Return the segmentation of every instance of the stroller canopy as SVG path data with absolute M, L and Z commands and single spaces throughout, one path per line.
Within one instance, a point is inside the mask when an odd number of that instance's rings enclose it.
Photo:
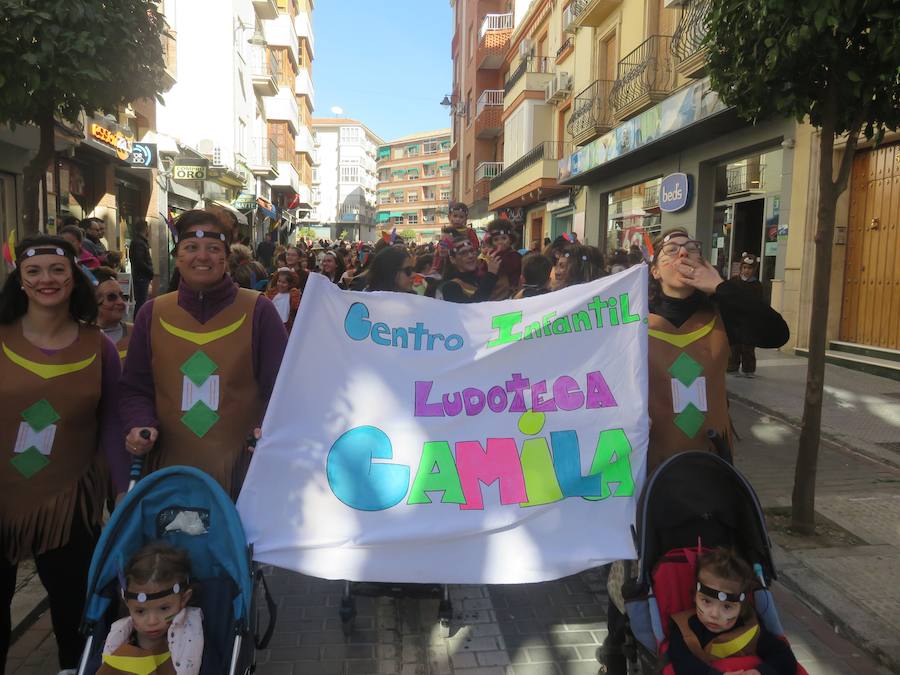
M 659 466 L 646 483 L 639 500 L 637 519 L 637 545 L 640 562 L 639 582 L 648 585 L 652 571 L 659 560 L 667 551 L 678 548 L 696 547 L 700 538 L 704 547 L 734 547 L 746 560 L 761 564 L 768 580 L 776 578 L 771 555 L 771 546 L 762 510 L 755 492 L 747 480 L 729 463 L 709 452 L 686 452 L 675 455 Z
M 191 467 L 176 466 L 158 470 L 139 481 L 115 510 L 103 531 L 92 559 L 89 575 L 85 620 L 89 623 L 99 621 L 108 608 L 112 597 L 105 590 L 119 578 L 131 556 L 146 543 L 161 539 L 189 552 L 195 579 L 230 578 L 237 590 L 233 601 L 234 619 L 247 621 L 253 587 L 249 570 L 250 558 L 243 529 L 234 504 L 218 484 L 204 472 Z

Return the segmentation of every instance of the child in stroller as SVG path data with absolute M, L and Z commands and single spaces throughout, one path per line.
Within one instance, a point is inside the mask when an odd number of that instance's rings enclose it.
M 144 546 L 129 562 L 120 581 L 122 588 L 122 596 L 130 615 L 113 623 L 105 642 L 99 675 L 113 675 L 117 673 L 132 673 L 192 675 L 199 673 L 203 649 L 202 609 L 187 606 L 193 593 L 190 587 L 190 558 L 185 550 L 176 548 L 163 541 L 157 541 Z
M 671 615 L 669 631 L 668 656 L 676 675 L 705 675 L 721 672 L 749 675 L 795 675 L 797 667 L 796 659 L 786 642 L 776 637 L 761 624 L 750 601 L 750 594 L 754 584 L 753 569 L 732 550 L 719 548 L 704 553 L 697 559 L 694 607 Z

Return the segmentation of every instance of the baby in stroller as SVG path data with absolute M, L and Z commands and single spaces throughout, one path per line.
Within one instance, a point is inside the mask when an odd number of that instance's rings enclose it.
M 191 568 L 188 553 L 163 541 L 157 541 L 146 545 L 131 558 L 120 581 L 122 588 L 122 596 L 130 615 L 113 623 L 105 642 L 99 675 L 112 675 L 116 673 L 140 673 L 148 675 L 195 675 L 199 673 L 203 650 L 202 609 L 187 606 L 193 593 L 190 587 Z
M 755 583 L 752 568 L 731 549 L 718 548 L 701 554 L 697 560 L 696 589 L 693 608 L 670 615 L 668 656 L 676 675 L 706 675 L 723 672 L 733 675 L 794 675 L 797 671 L 797 662 L 788 644 L 767 630 L 750 602 L 750 595 Z

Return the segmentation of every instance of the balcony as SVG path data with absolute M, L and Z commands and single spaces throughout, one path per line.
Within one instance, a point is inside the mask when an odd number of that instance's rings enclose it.
M 675 77 L 671 54 L 671 36 L 653 35 L 617 63 L 617 79 L 610 93 L 610 101 L 619 120 L 625 120 L 654 105 L 666 97 L 674 87 Z
M 614 85 L 614 81 L 604 80 L 596 80 L 584 90 L 577 95 L 574 101 L 572 114 L 567 126 L 567 130 L 576 146 L 584 145 L 611 129 L 616 124 L 609 101 L 610 91 Z
M 575 24 L 578 27 L 598 27 L 622 4 L 622 0 L 573 0 L 572 4 Z
M 708 49 L 703 43 L 707 33 L 707 18 L 710 4 L 710 0 L 690 0 L 689 4 L 684 7 L 680 21 L 674 32 L 671 43 L 671 51 L 674 57 L 676 71 L 683 76 L 695 78 L 704 76 Z
M 564 190 L 558 183 L 558 160 L 570 153 L 571 149 L 568 143 L 554 141 L 538 143 L 535 147 L 513 162 L 505 166 L 501 172 L 490 180 L 489 208 L 492 210 L 503 207 L 520 206 L 534 201 L 533 195 L 540 189 L 542 200 L 551 198 Z
M 299 63 L 298 54 L 298 49 L 299 43 L 296 31 L 290 16 L 286 14 L 279 14 L 274 20 L 270 20 L 263 22 L 263 30 L 265 39 L 268 45 L 288 48 L 292 59 L 295 64 Z
M 765 189 L 765 165 L 754 162 L 749 164 L 728 167 L 726 171 L 726 197 L 732 197 L 746 193 L 764 191 Z
M 277 177 L 268 181 L 271 188 L 288 189 L 295 193 L 300 193 L 301 181 L 299 173 L 293 163 L 289 161 L 279 160 L 277 164 Z
M 261 19 L 269 20 L 276 19 L 278 15 L 278 8 L 275 0 L 252 0 L 252 3 L 257 16 Z
M 543 91 L 554 70 L 550 57 L 528 56 L 520 61 L 519 65 L 509 75 L 504 85 L 504 91 L 507 96 L 513 95 L 512 100 L 522 91 Z M 524 87 L 517 86 L 524 81 Z
M 475 121 L 475 134 L 477 138 L 483 139 L 496 137 L 501 133 L 503 125 L 501 119 L 503 108 L 504 90 L 485 90 L 479 97 L 476 108 Z
M 556 53 L 556 59 L 557 63 L 566 56 L 574 50 L 574 39 L 570 34 L 563 42 L 559 48 Z
M 490 191 L 490 182 L 503 171 L 503 162 L 483 162 L 478 165 L 475 172 L 474 193 L 474 200 L 477 201 L 488 198 Z
M 302 67 L 296 76 L 294 84 L 294 94 L 305 96 L 308 98 L 311 111 L 315 109 L 315 90 L 308 70 Z
M 273 139 L 265 138 L 254 138 L 251 143 L 250 150 L 250 155 L 248 158 L 248 166 L 253 174 L 265 178 L 273 178 L 277 175 L 278 159 L 278 150 L 277 145 Z
M 478 69 L 495 69 L 501 66 L 514 28 L 513 13 L 505 14 L 486 14 L 482 23 L 479 35 L 479 41 L 476 51 L 476 64 Z
M 309 130 L 306 126 L 301 126 L 295 138 L 295 152 L 307 154 L 311 160 L 313 158 L 314 150 L 314 144 L 312 136 Z
M 315 59 L 315 39 L 309 14 L 304 11 L 300 11 L 294 18 L 294 26 L 296 34 L 300 38 L 305 38 L 309 45 L 310 55 Z
M 291 134 L 296 134 L 299 126 L 299 110 L 296 99 L 292 91 L 286 87 L 280 87 L 276 95 L 263 98 L 265 113 L 267 120 L 282 120 L 286 121 L 291 125 Z
M 250 58 L 249 62 L 252 82 L 255 92 L 261 96 L 275 96 L 278 92 L 278 85 L 274 76 L 268 50 L 264 47 L 254 47 L 250 53 Z

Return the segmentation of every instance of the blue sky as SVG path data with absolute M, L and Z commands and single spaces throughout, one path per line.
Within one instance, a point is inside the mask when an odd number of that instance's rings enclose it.
M 333 106 L 342 107 L 345 116 L 360 120 L 386 141 L 413 133 L 449 127 L 450 120 L 447 109 L 439 104 L 445 94 L 450 93 L 452 65 L 450 50 L 452 35 L 452 11 L 448 0 L 317 0 L 312 17 L 316 51 L 313 65 L 313 80 L 316 93 L 314 117 L 334 117 L 330 111 Z

